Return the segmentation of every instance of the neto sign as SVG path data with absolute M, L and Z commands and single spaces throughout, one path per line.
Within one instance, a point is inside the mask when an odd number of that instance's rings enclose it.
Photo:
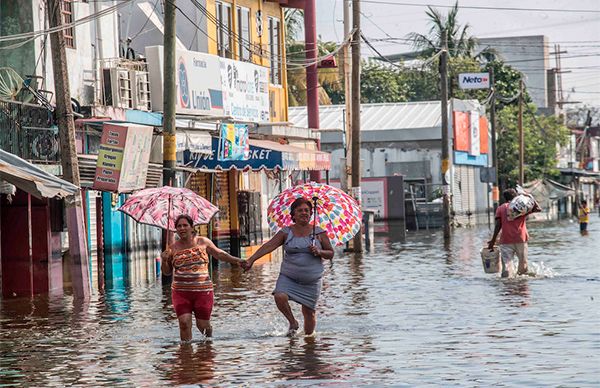
M 486 89 L 490 87 L 489 77 L 489 73 L 463 73 L 459 75 L 459 88 L 464 89 Z

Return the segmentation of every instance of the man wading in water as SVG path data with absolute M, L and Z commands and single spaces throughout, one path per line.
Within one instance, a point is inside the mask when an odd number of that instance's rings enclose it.
M 508 277 L 510 274 L 511 263 L 515 255 L 518 257 L 518 274 L 528 274 L 528 241 L 529 237 L 526 225 L 526 218 L 528 214 L 541 211 L 540 207 L 536 202 L 532 210 L 528 213 L 518 217 L 513 220 L 508 220 L 508 208 L 511 200 L 517 196 L 516 190 L 511 188 L 504 191 L 503 195 L 505 202 L 497 208 L 495 219 L 495 227 L 492 239 L 488 242 L 488 248 L 492 251 L 498 235 L 502 229 L 500 240 L 500 253 L 502 264 L 502 277 Z

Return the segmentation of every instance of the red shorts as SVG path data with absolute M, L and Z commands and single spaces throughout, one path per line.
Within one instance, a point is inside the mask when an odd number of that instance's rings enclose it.
M 213 291 L 188 291 L 172 290 L 172 303 L 177 316 L 188 313 L 190 314 L 193 312 L 196 318 L 202 320 L 209 320 L 211 315 L 213 305 L 214 297 Z

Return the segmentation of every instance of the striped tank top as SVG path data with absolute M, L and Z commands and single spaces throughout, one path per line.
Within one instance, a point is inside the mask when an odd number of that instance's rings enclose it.
M 208 268 L 209 259 L 205 248 L 194 246 L 194 247 L 182 250 L 174 253 L 172 262 L 173 270 L 172 289 L 180 291 L 210 291 L 214 288 L 209 275 Z

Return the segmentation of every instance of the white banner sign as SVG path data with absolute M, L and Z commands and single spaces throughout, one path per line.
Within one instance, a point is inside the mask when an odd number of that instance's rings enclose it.
M 177 85 L 176 108 L 176 113 L 222 116 L 224 112 L 219 57 L 210 54 L 181 50 L 176 51 L 176 81 Z M 162 46 L 146 47 L 146 53 L 150 78 L 152 105 L 158 110 L 162 110 L 163 104 L 163 79 L 164 59 Z
M 269 93 L 268 88 L 269 80 L 267 68 L 250 63 L 242 62 L 224 58 L 220 58 L 224 113 L 227 116 L 232 116 L 235 120 L 254 122 L 267 122 L 270 120 L 269 107 Z
M 469 153 L 470 155 L 479 156 L 480 154 L 480 135 L 479 116 L 479 112 L 475 111 L 470 111 L 470 132 Z
M 485 89 L 490 87 L 490 81 L 488 73 L 463 73 L 459 75 L 459 88 L 464 89 Z

